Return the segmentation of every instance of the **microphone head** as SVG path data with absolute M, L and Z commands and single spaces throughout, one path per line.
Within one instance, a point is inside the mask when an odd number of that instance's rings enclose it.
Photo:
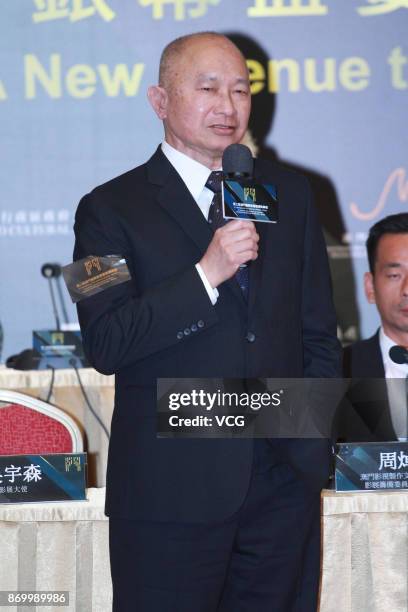
M 389 355 L 391 359 L 394 363 L 400 364 L 404 364 L 408 363 L 408 350 L 404 347 L 396 345 L 389 350 Z
M 60 264 L 54 263 L 45 263 L 41 268 L 41 273 L 44 277 L 49 279 L 52 278 L 56 278 L 60 276 L 62 271 Z
M 247 146 L 240 144 L 231 144 L 224 151 L 222 161 L 223 172 L 228 175 L 252 176 L 253 172 L 253 158 L 250 150 Z

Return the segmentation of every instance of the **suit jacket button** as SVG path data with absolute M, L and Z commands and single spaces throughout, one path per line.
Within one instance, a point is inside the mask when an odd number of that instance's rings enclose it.
M 204 326 L 204 322 L 203 320 L 199 320 L 197 323 L 197 325 L 199 328 L 203 328 Z
M 179 340 L 183 338 L 184 336 L 183 332 L 179 331 L 177 334 L 177 339 L 179 339 Z
M 190 328 L 185 328 L 184 331 L 184 335 L 187 336 L 191 333 L 191 332 Z
M 196 324 L 192 324 L 191 326 L 191 330 L 192 332 L 196 332 L 198 329 L 197 325 Z
M 251 343 L 253 343 L 255 341 L 256 337 L 254 333 L 250 331 L 249 331 L 246 336 L 246 340 Z

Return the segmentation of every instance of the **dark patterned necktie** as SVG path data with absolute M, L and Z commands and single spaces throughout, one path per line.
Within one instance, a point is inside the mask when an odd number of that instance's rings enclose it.
M 221 193 L 223 174 L 221 171 L 212 171 L 205 185 L 209 189 L 214 193 L 214 196 L 209 209 L 208 221 L 211 225 L 214 232 L 228 222 L 223 218 L 222 207 L 222 198 Z M 247 300 L 249 288 L 249 279 L 248 266 L 245 264 L 239 268 L 235 274 L 235 277 L 245 298 Z

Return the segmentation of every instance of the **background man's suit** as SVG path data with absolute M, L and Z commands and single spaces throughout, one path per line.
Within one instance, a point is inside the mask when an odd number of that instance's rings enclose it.
M 349 404 L 344 406 L 339 429 L 339 437 L 347 441 L 381 441 L 396 440 L 396 435 L 392 423 L 389 405 L 384 365 L 379 340 L 379 330 L 373 336 L 368 339 L 357 342 L 344 349 L 343 362 L 344 376 L 353 379 L 351 388 L 348 395 Z
M 195 268 L 212 239 L 212 231 L 177 172 L 159 149 L 147 163 L 99 187 L 80 201 L 75 224 L 76 242 L 74 259 L 90 255 L 122 254 L 126 258 L 133 280 L 81 301 L 78 308 L 85 348 L 91 363 L 102 373 L 116 373 L 116 391 L 108 467 L 106 512 L 112 518 L 204 523 L 223 521 L 237 512 L 244 500 L 250 483 L 254 442 L 249 439 L 220 440 L 198 439 L 156 439 L 155 394 L 157 377 L 210 377 L 241 378 L 272 377 L 331 377 L 339 375 L 339 353 L 325 246 L 305 179 L 278 166 L 256 160 L 255 177 L 257 182 L 277 185 L 279 204 L 279 224 L 256 226 L 260 236 L 259 258 L 249 265 L 250 283 L 247 304 L 234 277 L 218 287 L 219 297 L 214 307 Z M 325 440 L 272 441 L 277 463 L 289 463 L 307 480 L 308 486 L 317 491 L 327 482 L 330 464 L 329 445 Z M 318 562 L 318 539 L 313 553 Z

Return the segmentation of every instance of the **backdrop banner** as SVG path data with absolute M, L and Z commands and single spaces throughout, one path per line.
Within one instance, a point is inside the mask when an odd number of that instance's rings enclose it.
M 363 292 L 363 275 L 367 268 L 365 241 L 369 227 L 385 215 L 406 210 L 408 198 L 408 41 L 408 0 L 156 0 L 15 0 L 2 3 L 0 29 L 1 196 L 0 207 L 0 273 L 1 277 L 0 318 L 4 333 L 2 359 L 31 345 L 31 330 L 52 327 L 53 317 L 47 282 L 39 273 L 43 262 L 69 263 L 72 257 L 74 212 L 81 196 L 93 187 L 147 160 L 162 139 L 162 126 L 147 103 L 146 88 L 156 82 L 160 52 L 175 37 L 195 31 L 214 30 L 230 35 L 247 58 L 252 83 L 253 111 L 248 139 L 260 155 L 275 158 L 310 177 L 328 246 L 341 336 L 347 342 L 372 333 L 379 323 L 375 307 L 367 305 Z M 64 287 L 69 319 L 76 322 L 76 313 Z

